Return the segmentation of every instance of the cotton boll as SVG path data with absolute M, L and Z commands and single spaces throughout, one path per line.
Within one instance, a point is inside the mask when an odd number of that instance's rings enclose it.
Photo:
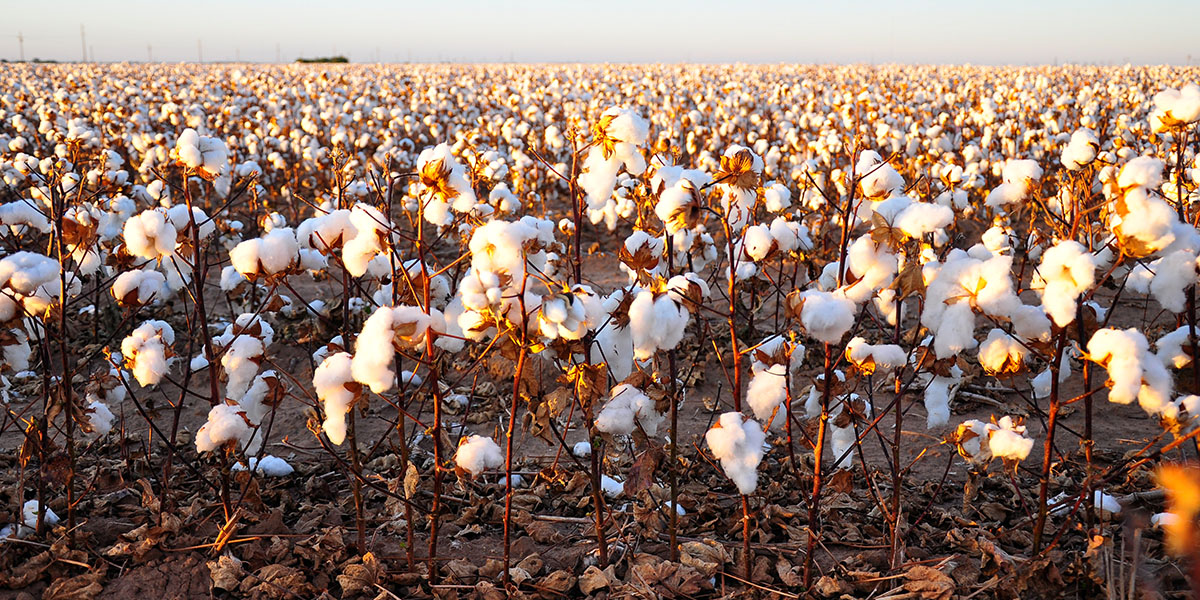
M 155 298 L 161 298 L 167 293 L 166 280 L 164 274 L 151 270 L 132 270 L 121 273 L 114 281 L 110 290 L 114 298 L 123 306 L 137 306 L 146 304 Z
M 854 449 L 858 442 L 858 432 L 854 424 L 853 418 L 845 419 L 851 415 L 846 414 L 850 409 L 848 405 L 853 404 L 857 405 L 853 411 L 859 415 L 870 414 L 871 406 L 869 402 L 864 399 L 860 399 L 857 394 L 852 394 L 848 397 L 843 399 L 831 413 L 830 432 L 830 438 L 832 449 L 832 455 L 835 461 L 833 467 L 850 464 L 854 456 Z M 839 426 L 839 422 L 847 420 L 846 426 Z
M 996 328 L 990 331 L 987 338 L 979 347 L 979 362 L 986 372 L 993 375 L 999 374 L 1008 375 L 1016 373 L 1022 370 L 1026 351 L 1023 345 L 1014 338 L 1001 329 Z
M 1189 326 L 1185 325 L 1159 338 L 1156 342 L 1156 355 L 1163 365 L 1169 368 L 1180 369 L 1190 364 L 1192 360 L 1190 352 Z M 1195 333 L 1200 334 L 1200 330 Z
M 957 445 L 960 455 L 970 464 L 974 466 L 986 465 L 992 458 L 988 436 L 996 426 L 972 419 L 961 423 L 956 431 L 954 439 L 957 440 Z
M 630 435 L 639 426 L 649 436 L 654 436 L 665 416 L 657 411 L 654 401 L 640 390 L 630 384 L 621 384 L 612 389 L 610 399 L 596 417 L 596 426 L 598 430 L 613 435 Z
M 925 388 L 924 397 L 924 403 L 927 413 L 927 427 L 931 429 L 948 423 L 950 414 L 950 404 L 956 394 L 962 379 L 963 371 L 955 364 L 950 370 L 950 376 L 932 375 L 925 375 L 931 378 Z
M 976 343 L 974 336 L 975 315 L 969 303 L 959 302 L 946 307 L 934 335 L 934 346 L 937 358 L 947 358 L 974 347 Z
M 1106 368 L 1110 382 L 1109 401 L 1127 405 L 1137 398 L 1142 408 L 1152 415 L 1159 414 L 1168 408 L 1173 385 L 1170 373 L 1158 358 L 1149 354 L 1147 339 L 1134 328 L 1123 330 L 1107 328 L 1096 331 L 1087 344 L 1088 359 Z
M 139 384 L 146 387 L 158 384 L 166 374 L 172 360 L 169 355 L 170 346 L 174 341 L 174 330 L 164 321 L 150 320 L 143 323 L 122 341 L 121 351 L 126 367 L 132 371 Z
M 22 523 L 29 528 L 36 528 L 39 515 L 43 510 L 38 500 L 34 499 L 25 502 L 22 507 Z M 54 511 L 46 506 L 41 517 L 44 524 L 48 526 L 53 526 L 59 523 L 60 519 Z
M 746 397 L 756 418 L 764 421 L 772 417 L 776 408 L 786 400 L 787 394 L 787 374 L 785 365 L 773 365 L 766 369 L 757 370 L 753 374 L 746 392 Z
M 572 448 L 572 454 L 577 457 L 581 458 L 585 458 L 590 456 L 592 452 L 592 447 L 589 441 L 582 441 L 575 444 Z
M 344 441 L 346 433 L 345 416 L 358 394 L 361 387 L 354 379 L 351 372 L 352 356 L 346 352 L 338 352 L 326 357 L 314 371 L 313 380 L 314 389 L 318 397 L 324 404 L 325 419 L 322 425 L 323 430 L 332 443 L 339 445 Z
M 1125 193 L 1118 202 L 1115 210 L 1110 219 L 1110 226 L 1126 253 L 1136 257 L 1146 256 L 1170 246 L 1175 240 L 1175 228 L 1178 224 L 1178 218 L 1174 209 L 1159 197 L 1150 195 L 1146 188 L 1136 187 Z
M 1051 338 L 1051 322 L 1047 317 L 1044 308 L 1031 305 L 1021 305 L 1010 313 L 1010 317 L 1015 334 L 1022 339 L 1029 341 L 1049 342 Z
M 741 494 L 745 495 L 752 494 L 757 488 L 757 469 L 762 458 L 765 434 L 757 422 L 752 419 L 748 419 L 738 412 L 728 412 L 722 414 L 717 424 L 706 433 L 705 439 L 714 456 L 720 461 L 725 473 L 735 484 Z
M 1149 291 L 1164 308 L 1176 314 L 1185 311 L 1186 299 L 1185 289 L 1197 283 L 1197 266 L 1195 253 L 1187 250 L 1178 250 L 1167 255 L 1156 261 L 1152 267 L 1153 275 L 1149 285 Z
M 381 394 L 393 388 L 396 373 L 390 368 L 395 354 L 395 344 L 402 344 L 410 348 L 417 348 L 422 345 L 431 326 L 436 330 L 446 322 L 444 316 L 435 309 L 429 309 L 429 314 L 414 306 L 384 306 L 375 310 L 365 323 L 356 341 L 352 370 L 355 381 L 368 385 L 375 394 Z
M 477 477 L 486 470 L 498 468 L 504 464 L 504 455 L 500 448 L 492 438 L 478 435 L 471 435 L 461 441 L 455 454 L 455 464 L 465 472 L 470 473 L 472 477 Z
M 888 371 L 907 364 L 907 355 L 900 346 L 889 344 L 869 344 L 863 337 L 855 337 L 848 342 L 845 349 L 846 358 L 864 372 L 872 373 L 877 370 Z
M 1193 83 L 1178 89 L 1168 88 L 1159 92 L 1153 97 L 1154 109 L 1149 119 L 1152 129 L 1156 132 L 1162 132 L 1183 127 L 1200 120 L 1200 87 Z
M 801 323 L 808 334 L 822 343 L 837 343 L 848 330 L 853 326 L 855 317 L 855 307 L 854 302 L 843 296 L 832 293 L 809 290 L 801 295 L 804 302 L 801 312 Z
M 173 254 L 177 244 L 177 230 L 169 221 L 164 209 L 150 209 L 142 212 L 126 221 L 123 228 L 123 237 L 127 251 L 132 255 L 151 260 L 156 260 Z
M 255 457 L 249 457 L 249 469 L 259 473 L 268 477 L 285 477 L 294 473 L 294 468 L 284 459 L 271 455 L 266 455 L 261 458 Z M 236 471 L 246 470 L 248 468 L 240 463 L 231 466 L 231 470 Z
M 109 408 L 97 398 L 89 395 L 88 399 L 89 401 L 86 410 L 88 420 L 85 428 L 89 430 L 90 436 L 96 438 L 106 436 L 111 430 L 114 422 L 116 418 Z
M 950 208 L 936 204 L 921 202 L 913 202 L 898 215 L 893 223 L 894 227 L 898 228 L 911 238 L 919 238 L 925 235 L 948 227 L 954 220 L 954 213 Z
M 1095 258 L 1081 243 L 1064 239 L 1045 251 L 1031 286 L 1040 291 L 1044 308 L 1057 326 L 1063 327 L 1074 321 L 1077 307 L 1076 302 L 1077 298 L 1091 288 L 1094 282 Z
M 420 174 L 420 181 L 423 187 L 442 202 L 450 205 L 456 212 L 463 213 L 471 211 L 476 205 L 478 200 L 466 176 L 466 169 L 454 157 L 448 144 L 443 143 L 434 147 L 423 150 L 417 160 L 417 170 Z M 436 224 L 445 224 L 432 221 Z
M 1025 436 L 1026 429 L 1024 425 L 1017 424 L 1010 416 L 1005 416 L 997 422 L 996 427 L 990 431 L 988 441 L 990 453 L 995 457 L 1014 461 L 1021 461 L 1027 458 L 1034 444 L 1033 440 Z
M 255 434 L 241 408 L 223 403 L 213 406 L 209 413 L 207 421 L 196 433 L 195 444 L 198 452 L 210 452 L 229 442 L 239 442 L 244 448 L 251 438 Z
M 1070 141 L 1063 151 L 1060 159 L 1062 166 L 1071 171 L 1078 171 L 1094 161 L 1100 148 L 1099 138 L 1092 129 L 1082 128 L 1072 133 Z
M 870 150 L 861 151 L 855 170 L 856 176 L 860 177 L 859 184 L 864 196 L 868 198 L 881 198 L 890 196 L 901 191 L 905 183 L 903 178 L 890 164 L 886 164 L 877 152 Z

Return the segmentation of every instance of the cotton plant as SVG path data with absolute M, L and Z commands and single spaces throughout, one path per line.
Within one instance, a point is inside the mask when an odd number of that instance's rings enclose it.
M 614 107 L 605 111 L 591 129 L 593 137 L 586 156 L 582 163 L 582 171 L 578 178 L 578 183 L 583 192 L 588 216 L 593 225 L 603 221 L 610 231 L 616 227 L 618 201 L 614 196 L 619 171 L 623 168 L 631 176 L 641 175 L 648 165 L 639 147 L 646 143 L 649 132 L 649 123 L 632 109 Z

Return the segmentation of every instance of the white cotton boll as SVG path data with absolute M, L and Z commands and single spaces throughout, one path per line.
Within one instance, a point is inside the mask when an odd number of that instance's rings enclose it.
M 221 359 L 221 364 L 228 377 L 226 392 L 226 398 L 238 398 L 245 394 L 254 378 L 265 351 L 263 341 L 258 338 L 248 335 L 237 336 L 224 350 Z
M 1119 500 L 1115 497 L 1101 490 L 1095 490 L 1093 494 L 1093 505 L 1097 510 L 1101 514 L 1115 515 L 1120 513 L 1123 508 Z
M 170 222 L 162 209 L 150 209 L 142 212 L 126 221 L 123 227 L 123 234 L 126 250 L 132 255 L 146 259 L 155 260 L 173 254 L 177 244 L 177 230 Z
M 927 413 L 927 427 L 931 429 L 944 425 L 949 422 L 950 410 L 950 405 L 961 383 L 963 371 L 955 364 L 951 369 L 949 377 L 933 375 L 926 387 L 924 395 L 924 403 Z
M 1043 307 L 1022 304 L 1010 313 L 1009 317 L 1013 325 L 1014 331 L 1018 337 L 1028 341 L 1035 341 L 1048 342 L 1051 338 L 1051 323 Z
M 590 457 L 592 450 L 590 442 L 586 441 L 576 442 L 572 448 L 572 454 L 577 457 L 582 458 Z
M 32 499 L 25 502 L 22 507 L 22 523 L 29 528 L 36 528 L 39 515 L 42 511 L 42 507 L 36 499 Z M 42 516 L 43 523 L 48 526 L 53 526 L 59 523 L 60 519 L 54 511 L 48 507 L 46 507 Z
M 389 229 L 392 225 L 385 215 L 369 204 L 358 203 L 351 210 L 349 218 L 355 230 L 355 236 L 344 243 L 342 250 L 343 262 L 350 276 L 359 277 L 366 273 L 368 264 L 390 246 L 391 235 Z
M 253 457 L 249 457 L 249 469 L 259 473 L 268 477 L 285 477 L 294 473 L 294 468 L 284 459 L 271 455 L 266 455 L 261 458 Z M 239 463 L 232 465 L 231 470 L 236 471 L 242 471 L 247 470 L 247 467 Z
M 1019 461 L 1025 460 L 1032 449 L 1034 441 L 1025 436 L 1026 426 L 1016 424 L 1010 416 L 1005 416 L 997 422 L 997 427 L 990 431 L 988 443 L 990 453 L 997 458 Z
M 418 157 L 417 170 L 421 176 L 421 183 L 430 191 L 436 194 L 442 202 L 449 203 L 455 212 L 464 213 L 470 211 L 476 206 L 478 200 L 466 176 L 465 167 L 455 159 L 448 144 L 444 143 L 423 150 Z
M 1122 166 L 1117 177 L 1117 185 L 1123 189 L 1135 187 L 1140 187 L 1152 189 L 1156 189 L 1162 184 L 1162 172 L 1165 164 L 1159 159 L 1149 156 L 1140 156 L 1131 160 Z
M 611 498 L 615 498 L 621 496 L 624 492 L 624 483 L 606 475 L 601 475 L 601 489 L 605 495 Z
M 1059 327 L 1064 327 L 1074 321 L 1077 307 L 1076 302 L 1079 296 L 1085 293 L 1094 284 L 1095 257 L 1081 244 L 1072 240 L 1062 240 L 1044 252 L 1032 284 L 1035 289 L 1039 289 L 1045 311 Z
M 198 452 L 207 452 L 212 451 L 229 442 L 238 442 L 244 446 L 249 442 L 254 432 L 247 420 L 243 411 L 238 407 L 222 403 L 213 407 L 209 412 L 207 422 L 196 432 L 195 443 Z
M 1153 276 L 1149 285 L 1149 291 L 1158 302 L 1167 310 L 1176 313 L 1185 311 L 1186 299 L 1185 289 L 1197 283 L 1197 266 L 1195 253 L 1187 250 L 1179 250 L 1166 255 L 1152 265 Z
M 997 328 L 990 331 L 985 341 L 980 345 L 978 356 L 981 366 L 990 374 L 1004 374 L 1013 373 L 1019 370 L 1023 364 L 1026 351 L 1024 346 L 1014 338 L 1001 329 Z
M 161 298 L 166 292 L 166 278 L 162 273 L 151 270 L 132 270 L 121 273 L 114 281 L 111 288 L 111 293 L 118 303 L 124 305 L 143 305 L 155 298 Z
M 1162 132 L 1170 129 L 1182 127 L 1200 120 L 1200 87 L 1193 83 L 1186 85 L 1180 89 L 1168 88 L 1157 93 L 1153 98 L 1154 108 L 1149 120 L 1154 132 Z
M 0 205 L 0 225 L 8 226 L 13 235 L 20 236 L 29 228 L 36 230 L 42 233 L 51 233 L 51 224 L 49 220 L 36 206 L 32 199 L 22 199 L 16 201 Z
M 1170 512 L 1162 512 L 1151 515 L 1151 523 L 1154 528 L 1171 528 L 1180 522 L 1180 518 L 1178 514 Z
M 975 347 L 976 343 L 974 337 L 975 315 L 969 303 L 965 302 L 959 302 L 946 307 L 934 335 L 934 345 L 936 356 L 940 358 L 947 358 Z
M 596 417 L 596 426 L 598 430 L 613 435 L 630 435 L 639 425 L 648 436 L 656 435 L 658 427 L 666 416 L 656 411 L 655 402 L 635 386 L 622 384 L 612 388 L 611 398 Z
M 91 437 L 102 437 L 108 434 L 111 430 L 116 417 L 107 406 L 94 397 L 90 397 L 90 401 L 87 407 L 88 426 Z
M 1156 342 L 1156 355 L 1165 367 L 1180 369 L 1190 364 L 1192 360 L 1190 352 L 1189 326 L 1185 325 L 1159 338 Z
M 756 418 L 764 421 L 772 417 L 776 408 L 786 400 L 788 383 L 787 379 L 786 366 L 781 364 L 775 364 L 766 369 L 757 370 L 753 374 L 746 392 L 746 397 Z
M 888 289 L 880 290 L 872 300 L 876 309 L 889 326 L 895 326 L 899 321 L 902 304 L 897 299 L 897 293 L 895 289 Z
M 174 341 L 174 330 L 164 321 L 150 320 L 143 323 L 122 341 L 121 351 L 127 368 L 131 369 L 138 383 L 144 387 L 158 384 L 166 374 L 171 362 L 168 357 L 169 347 Z
M 395 351 L 394 344 L 402 343 L 411 348 L 420 348 L 425 342 L 425 338 L 432 325 L 436 331 L 438 326 L 444 326 L 445 318 L 439 311 L 430 308 L 430 315 L 415 306 L 384 306 L 376 309 L 364 324 L 363 328 L 356 341 L 352 372 L 355 380 L 369 386 L 377 395 L 392 389 L 396 375 L 391 366 Z
M 351 372 L 352 356 L 346 352 L 338 352 L 325 358 L 314 371 L 313 382 L 315 392 L 324 405 L 325 419 L 322 425 L 323 430 L 332 443 L 339 445 L 344 441 L 346 433 L 346 424 L 345 417 L 357 394 L 357 386 Z
M 1060 160 L 1062 165 L 1069 170 L 1078 171 L 1094 161 L 1097 156 L 1100 146 L 1099 138 L 1092 129 L 1082 128 L 1072 133 L 1069 143 L 1063 150 Z
M 907 364 L 907 355 L 900 346 L 891 344 L 869 344 L 863 337 L 855 337 L 848 342 L 845 349 L 845 355 L 853 363 L 860 366 L 869 364 L 871 370 L 887 371 Z
M 954 220 L 954 213 L 950 208 L 936 204 L 921 202 L 913 202 L 898 215 L 893 224 L 907 235 L 913 238 L 919 238 L 924 235 L 948 227 Z
M 843 296 L 827 292 L 809 290 L 802 294 L 804 302 L 801 312 L 801 322 L 806 332 L 814 338 L 823 343 L 837 343 L 854 324 L 856 308 L 854 302 Z
M 1171 245 L 1175 240 L 1175 229 L 1178 224 L 1178 219 L 1175 209 L 1159 197 L 1150 195 L 1146 188 L 1138 187 L 1125 193 L 1122 199 L 1125 211 L 1118 214 L 1114 213 L 1110 221 L 1113 231 L 1127 248 L 1140 256 L 1159 251 Z
M 970 465 L 977 466 L 986 465 L 992 458 L 988 437 L 995 426 L 974 419 L 965 421 L 959 425 L 956 435 L 960 452 Z
M 763 200 L 765 208 L 772 213 L 778 213 L 787 209 L 791 206 L 790 197 L 790 192 L 787 187 L 781 184 L 772 182 L 763 188 Z
M 773 252 L 776 248 L 776 243 L 771 233 L 770 228 L 766 225 L 751 225 L 744 230 L 742 246 L 745 255 L 751 260 L 756 262 L 761 261 Z
M 722 414 L 717 424 L 706 432 L 705 439 L 714 456 L 719 459 L 725 473 L 735 484 L 741 494 L 746 495 L 751 494 L 756 490 L 758 477 L 757 469 L 762 459 L 765 434 L 759 424 L 754 419 L 747 419 L 739 412 L 729 412 Z
M 1109 401 L 1127 405 L 1137 398 L 1141 407 L 1153 416 L 1167 409 L 1170 404 L 1173 382 L 1170 373 L 1158 358 L 1148 353 L 1148 341 L 1140 332 L 1133 328 L 1122 330 L 1108 328 L 1098 330 L 1089 341 L 1087 347 L 1088 359 L 1105 367 L 1108 373 L 1110 385 Z
M 644 290 L 636 294 L 628 309 L 629 322 L 628 328 L 632 336 L 635 357 L 639 360 L 646 360 L 652 357 L 657 351 L 673 349 L 682 339 L 691 313 L 677 304 L 669 293 L 656 298 L 655 293 Z
M 830 436 L 832 448 L 832 455 L 835 461 L 833 467 L 837 468 L 841 465 L 849 465 L 854 457 L 854 449 L 858 442 L 858 433 L 853 422 L 844 427 L 839 427 L 836 423 L 830 422 Z M 847 401 L 862 402 L 865 413 L 869 414 L 872 406 L 864 399 L 860 399 L 855 393 L 848 398 L 844 399 L 831 414 L 831 418 L 836 420 L 847 408 Z
M 458 467 L 476 477 L 486 470 L 495 469 L 504 464 L 504 455 L 500 448 L 492 438 L 479 435 L 471 435 L 461 442 L 455 454 L 455 463 Z
M 338 209 L 312 217 L 301 222 L 296 231 L 296 238 L 302 248 L 311 248 L 327 253 L 336 248 L 340 248 L 344 243 L 357 235 L 357 230 L 350 219 L 351 210 L 345 209 Z
M 901 191 L 905 184 L 903 177 L 889 164 L 884 164 L 882 157 L 876 152 L 871 150 L 861 151 L 855 170 L 856 176 L 860 177 L 859 183 L 864 196 L 868 198 L 878 198 L 890 196 Z

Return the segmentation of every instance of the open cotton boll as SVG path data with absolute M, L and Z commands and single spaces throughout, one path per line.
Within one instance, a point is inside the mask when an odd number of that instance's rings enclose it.
M 1028 341 L 1036 341 L 1049 342 L 1051 338 L 1051 323 L 1043 307 L 1022 304 L 1011 312 L 1009 316 L 1013 326 L 1014 332 L 1019 337 Z
M 250 442 L 254 432 L 244 413 L 239 407 L 221 403 L 211 408 L 207 421 L 196 433 L 195 444 L 198 452 L 208 452 L 216 449 L 229 442 L 237 442 L 243 446 Z
M 859 415 L 870 414 L 871 404 L 866 400 L 861 398 L 856 394 L 852 394 L 848 397 L 843 399 L 831 413 L 830 430 L 830 437 L 834 462 L 833 467 L 837 468 L 841 465 L 849 465 L 854 457 L 854 450 L 858 441 L 858 432 L 852 419 L 848 419 L 849 415 L 842 416 L 849 411 L 848 403 L 856 405 L 855 410 Z M 838 424 L 843 420 L 847 421 L 843 427 Z
M 757 198 L 757 192 L 764 167 L 763 159 L 751 149 L 732 143 L 720 157 L 720 169 L 714 180 L 721 192 L 722 213 L 728 221 L 731 231 L 740 232 L 750 221 Z
M 1169 368 L 1180 369 L 1190 364 L 1192 360 L 1190 352 L 1189 326 L 1185 325 L 1160 337 L 1155 343 L 1156 355 L 1163 365 Z M 1200 330 L 1196 330 L 1197 336 L 1200 337 Z
M 763 187 L 763 200 L 765 208 L 772 213 L 778 213 L 783 211 L 791 206 L 790 197 L 790 192 L 786 186 L 779 183 L 772 182 Z
M 345 416 L 358 394 L 361 387 L 354 379 L 352 373 L 352 356 L 346 352 L 337 352 L 326 357 L 314 371 L 313 380 L 314 389 L 319 400 L 323 402 L 326 417 L 322 425 L 323 430 L 332 443 L 339 445 L 345 440 L 346 426 Z
M 233 339 L 223 351 L 220 362 L 227 375 L 228 379 L 226 390 L 226 398 L 238 398 L 245 394 L 254 378 L 265 353 L 265 347 L 261 339 L 248 335 L 241 335 Z
M 756 370 L 753 374 L 746 392 L 746 397 L 756 418 L 764 421 L 772 417 L 776 408 L 786 400 L 788 380 L 785 365 L 777 364 L 765 369 Z
M 377 209 L 369 204 L 357 203 L 350 211 L 349 219 L 355 230 L 355 236 L 344 243 L 342 249 L 342 257 L 344 265 L 351 276 L 358 277 L 367 272 L 369 263 L 382 253 L 391 248 L 390 220 Z
M 427 148 L 420 153 L 417 160 L 417 170 L 420 174 L 420 181 L 423 187 L 441 201 L 450 205 L 455 212 L 464 213 L 471 211 L 478 203 L 477 198 L 466 176 L 465 167 L 455 159 L 448 144 L 442 143 L 434 147 Z
M 972 419 L 960 424 L 955 433 L 955 437 L 960 455 L 972 466 L 980 466 L 985 465 L 993 459 L 988 438 L 991 432 L 996 426 Z
M 813 290 L 807 290 L 801 296 L 804 303 L 801 309 L 801 323 L 806 333 L 823 343 L 837 343 L 854 324 L 856 308 L 854 302 L 844 296 L 838 294 Z
M 924 375 L 930 378 L 924 393 L 924 403 L 927 413 L 927 427 L 931 429 L 944 425 L 949 422 L 950 410 L 950 404 L 955 396 L 962 381 L 963 371 L 959 366 L 953 365 L 950 370 L 950 376 L 932 375 Z
M 989 433 L 988 444 L 990 453 L 997 458 L 1018 461 L 1026 460 L 1032 448 L 1035 441 L 1025 436 L 1026 430 L 1025 426 L 1017 423 L 1009 416 L 1005 416 L 998 421 L 995 427 Z
M 934 347 L 937 358 L 947 358 L 955 355 L 960 352 L 974 348 L 976 344 L 974 337 L 975 316 L 969 302 L 958 302 L 946 307 L 934 333 Z
M 937 204 L 922 202 L 913 202 L 898 215 L 893 223 L 894 227 L 898 228 L 911 238 L 919 238 L 925 235 L 948 227 L 954 220 L 954 211 L 948 207 Z
M 1077 171 L 1092 163 L 1097 156 L 1100 146 L 1099 138 L 1092 129 L 1082 128 L 1073 132 L 1067 146 L 1063 149 L 1060 159 L 1061 164 L 1070 171 Z
M 1151 156 L 1139 156 L 1130 160 L 1121 167 L 1116 179 L 1118 187 L 1124 189 L 1139 187 L 1150 189 L 1158 189 L 1162 182 L 1162 175 L 1164 164 L 1162 160 Z
M 877 291 L 891 285 L 898 268 L 898 261 L 896 257 L 885 244 L 877 244 L 870 234 L 865 234 L 854 241 L 847 249 L 847 280 L 853 279 L 853 282 L 839 288 L 840 293 L 855 303 L 860 304 L 872 298 Z M 835 273 L 830 275 L 836 277 Z
M 1034 276 L 1032 287 L 1039 290 L 1045 311 L 1059 327 L 1064 327 L 1074 321 L 1076 313 L 1076 302 L 1078 297 L 1090 289 L 1094 282 L 1095 258 L 1082 244 L 1072 240 L 1064 240 L 1057 243 L 1043 253 L 1041 262 Z
M 1157 133 L 1173 129 L 1181 128 L 1200 120 L 1200 87 L 1193 83 L 1179 89 L 1168 88 L 1159 92 L 1153 97 L 1154 109 L 1149 119 L 1152 129 Z
M 164 209 L 149 209 L 125 221 L 123 228 L 123 237 L 126 250 L 132 255 L 146 259 L 155 260 L 168 256 L 174 253 L 177 243 L 177 229 L 168 219 Z
M 319 250 L 324 253 L 328 253 L 337 248 L 341 248 L 345 243 L 357 235 L 357 230 L 350 219 L 351 210 L 346 209 L 338 209 L 312 217 L 301 222 L 296 231 L 296 238 L 301 247 Z
M 284 459 L 271 455 L 266 455 L 261 458 L 255 457 L 249 457 L 249 469 L 269 477 L 285 477 L 294 473 L 294 468 Z M 247 470 L 247 466 L 239 462 L 231 466 L 231 471 L 243 471 Z
M 364 324 L 356 342 L 352 368 L 354 379 L 369 386 L 373 392 L 380 394 L 390 390 L 394 384 L 395 372 L 391 369 L 396 343 L 412 348 L 420 348 L 431 326 L 436 330 L 445 325 L 445 319 L 441 312 L 433 308 L 428 315 L 418 307 L 401 305 L 393 307 L 385 306 L 376 309 Z
M 25 502 L 22 506 L 22 522 L 26 528 L 36 528 L 39 515 L 43 510 L 38 500 L 33 499 Z M 46 507 L 42 516 L 43 523 L 48 526 L 52 526 L 57 525 L 60 521 L 59 516 L 50 508 Z
M 174 153 L 179 162 L 190 169 L 196 169 L 204 177 L 211 180 L 225 172 L 228 168 L 228 151 L 224 143 L 219 139 L 207 136 L 200 136 L 195 129 L 189 128 L 183 131 L 177 139 Z
M 596 417 L 597 430 L 614 435 L 631 435 L 638 425 L 649 436 L 654 436 L 666 416 L 656 410 L 655 402 L 640 390 L 630 384 L 621 384 L 612 389 L 610 399 Z
M 1175 228 L 1179 223 L 1176 211 L 1169 204 L 1142 187 L 1135 187 L 1124 194 L 1117 203 L 1116 209 L 1110 216 L 1110 226 L 1126 253 L 1139 257 L 1148 255 L 1168 247 L 1175 241 Z
M 777 244 L 768 225 L 749 225 L 743 232 L 742 248 L 744 255 L 752 261 L 759 262 L 771 255 L 777 248 Z
M 1170 373 L 1160 360 L 1148 352 L 1148 342 L 1140 332 L 1133 328 L 1124 330 L 1105 328 L 1095 332 L 1087 345 L 1088 359 L 1106 368 L 1109 376 L 1109 401 L 1127 405 L 1136 399 L 1144 410 L 1151 415 L 1156 415 L 1168 409 L 1171 402 L 1173 383 Z
M 595 137 L 592 147 L 584 161 L 583 170 L 577 181 L 585 193 L 585 198 L 590 208 L 595 209 L 611 202 L 618 172 L 622 165 L 630 175 L 638 176 L 646 169 L 646 162 L 637 147 L 645 143 L 648 135 L 649 123 L 631 109 L 614 107 L 605 111 L 591 129 Z
M 300 248 L 292 229 L 284 227 L 271 230 L 262 237 L 241 242 L 230 251 L 231 263 L 238 272 L 248 280 L 253 281 L 260 276 L 272 276 L 289 270 L 299 262 Z
M 860 177 L 859 184 L 863 194 L 867 198 L 877 199 L 887 197 L 899 192 L 903 189 L 905 182 L 903 178 L 896 169 L 889 164 L 885 164 L 880 154 L 872 150 L 864 150 L 859 156 L 855 169 L 856 176 Z
M 174 343 L 174 331 L 165 321 L 149 320 L 144 322 L 122 341 L 121 352 L 125 362 L 125 366 L 131 370 L 139 384 L 145 387 L 158 384 L 166 374 L 172 360 L 169 355 L 170 345 Z
M 582 458 L 589 457 L 592 452 L 592 445 L 587 441 L 576 442 L 572 448 L 572 454 L 577 457 Z
M 471 435 L 460 442 L 455 454 L 455 464 L 473 477 L 477 477 L 486 470 L 497 468 L 504 464 L 504 455 L 500 448 L 492 438 L 479 435 Z
M 690 316 L 689 311 L 677 303 L 671 294 L 658 295 L 654 292 L 647 290 L 638 291 L 628 308 L 629 323 L 627 327 L 631 333 L 635 358 L 639 360 L 647 360 L 660 350 L 669 350 L 675 347 L 683 338 Z
M 863 337 L 855 337 L 848 342 L 845 349 L 846 358 L 861 370 L 867 373 L 872 373 L 877 370 L 888 371 L 907 364 L 907 355 L 900 346 L 891 344 L 869 344 Z
M 87 423 L 86 427 L 90 432 L 90 437 L 103 437 L 109 433 L 115 420 L 115 416 L 108 407 L 97 398 L 89 395 L 89 402 L 86 409 L 87 415 Z
M 980 364 L 988 374 L 997 375 L 1008 375 L 1016 373 L 1022 370 L 1026 351 L 1025 347 L 1017 340 L 1001 329 L 995 328 L 990 331 L 985 341 L 980 345 L 978 356 Z
M 717 424 L 706 432 L 705 439 L 714 456 L 719 459 L 725 473 L 735 484 L 741 494 L 746 495 L 751 494 L 756 490 L 758 477 L 757 469 L 762 459 L 765 434 L 756 420 L 746 418 L 739 412 L 728 412 L 721 415 Z
M 1176 313 L 1182 313 L 1186 306 L 1186 298 L 1185 289 L 1197 283 L 1197 258 L 1194 252 L 1187 250 L 1177 250 L 1166 255 L 1154 262 L 1151 268 L 1153 275 L 1149 284 L 1149 291 L 1153 296 L 1166 310 Z
M 121 273 L 114 281 L 110 289 L 112 296 L 123 306 L 137 306 L 146 304 L 155 298 L 160 298 L 166 294 L 167 290 L 165 277 L 162 273 L 152 270 L 132 270 Z
M 1002 171 L 1002 184 L 990 192 L 985 201 L 985 205 L 994 208 L 1002 208 L 1023 203 L 1028 196 L 1034 183 L 1042 177 L 1043 171 L 1036 161 L 1025 159 L 1006 159 Z
M 23 235 L 27 228 L 46 233 L 51 232 L 51 224 L 49 220 L 37 207 L 32 199 L 21 199 L 16 201 L 0 205 L 0 225 L 8 226 L 12 234 L 16 236 Z

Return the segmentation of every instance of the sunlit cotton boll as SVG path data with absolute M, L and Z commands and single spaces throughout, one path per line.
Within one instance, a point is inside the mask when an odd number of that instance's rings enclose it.
M 757 487 L 758 476 L 757 469 L 762 459 L 765 434 L 761 427 L 755 420 L 746 418 L 739 412 L 729 412 L 722 414 L 718 422 L 705 435 L 706 442 L 713 454 L 720 462 L 725 473 L 735 484 L 740 494 L 753 494 Z
M 492 438 L 479 435 L 471 435 L 461 442 L 455 453 L 455 464 L 460 468 L 475 477 L 487 470 L 497 468 L 504 464 L 504 456 L 500 448 Z

